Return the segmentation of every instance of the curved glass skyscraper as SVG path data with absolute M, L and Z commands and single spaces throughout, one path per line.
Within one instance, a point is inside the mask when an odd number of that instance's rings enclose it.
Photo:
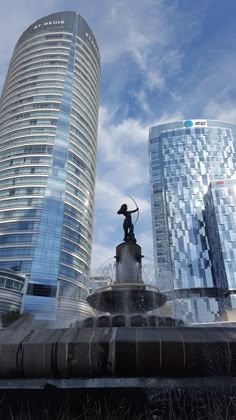
M 82 311 L 89 313 L 89 308 L 85 302 L 88 290 L 84 274 L 89 274 L 91 253 L 95 176 L 95 170 L 100 60 L 97 44 L 93 34 L 87 23 L 77 12 L 62 12 L 50 15 L 38 20 L 25 31 L 17 42 L 9 67 L 0 102 L 0 268 L 9 268 L 28 275 L 28 286 L 24 307 L 25 311 L 45 311 L 49 307 L 49 316 L 54 314 L 57 302 L 61 302 L 69 296 L 81 303 Z
M 204 197 L 212 180 L 236 179 L 236 125 L 224 122 L 208 120 L 187 120 L 155 126 L 150 129 L 149 144 L 150 170 L 152 190 L 152 212 L 155 260 L 159 269 L 161 286 L 162 290 L 166 290 L 174 302 L 175 315 L 181 317 L 187 321 L 214 321 L 220 313 L 219 305 L 222 289 L 213 278 L 212 269 L 211 253 L 206 227 Z

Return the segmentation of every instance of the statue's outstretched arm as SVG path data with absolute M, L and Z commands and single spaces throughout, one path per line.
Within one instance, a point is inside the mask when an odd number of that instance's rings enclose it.
M 134 210 L 128 212 L 133 213 L 134 213 L 139 210 L 138 207 Z

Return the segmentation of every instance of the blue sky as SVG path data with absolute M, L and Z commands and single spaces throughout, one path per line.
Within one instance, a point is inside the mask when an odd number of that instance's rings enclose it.
M 107 259 L 114 256 L 115 246 L 123 240 L 122 217 L 115 214 L 121 204 L 126 202 L 130 208 L 135 207 L 127 194 L 132 195 L 138 203 L 140 210 L 139 221 L 135 227 L 137 239 L 145 256 L 153 259 L 148 161 L 148 131 L 150 126 L 165 122 L 193 118 L 211 118 L 225 121 L 236 122 L 236 109 L 235 105 L 236 91 L 236 24 L 236 4 L 235 0 L 129 0 L 1 0 L 0 73 L 0 86 L 2 87 L 12 52 L 18 38 L 25 29 L 38 18 L 57 11 L 69 10 L 78 11 L 85 19 L 93 31 L 99 46 L 101 57 L 101 78 L 97 169 L 96 198 L 92 268 L 98 267 Z

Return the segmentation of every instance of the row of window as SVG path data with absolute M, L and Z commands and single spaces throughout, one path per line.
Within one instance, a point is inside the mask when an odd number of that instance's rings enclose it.
M 9 70 L 8 74 L 12 81 L 17 79 L 18 73 L 21 77 L 25 68 L 27 71 L 30 65 L 38 63 L 39 68 L 41 64 L 45 65 L 45 61 L 56 59 L 62 60 L 67 62 L 69 57 L 67 49 L 55 49 L 49 48 L 46 50 L 35 49 L 34 52 L 21 57 L 15 61 L 13 56 L 13 64 Z M 11 86 L 8 82 L 4 89 L 4 95 L 11 91 Z M 9 83 L 9 77 L 8 80 Z M 26 68 L 27 65 L 27 69 Z
M 49 127 L 37 126 L 32 125 L 27 128 L 21 127 L 20 126 L 18 130 L 17 127 L 14 131 L 10 130 L 1 137 L 2 141 L 7 140 L 12 139 L 21 138 L 25 135 L 30 137 L 31 135 L 35 134 L 36 136 L 41 135 L 43 136 L 45 134 L 46 136 L 50 134 L 52 135 L 51 139 L 53 139 L 53 135 L 55 135 L 55 126 L 47 126 Z M 1 152 L 1 156 L 2 158 L 2 154 Z
M 56 286 L 52 286 L 33 283 L 30 283 L 28 284 L 27 295 L 39 296 L 46 297 L 56 297 L 57 288 Z
M 70 147 L 69 145 L 70 151 L 69 153 L 73 153 L 75 155 L 79 156 L 79 159 L 82 158 L 84 164 L 86 161 L 87 166 L 91 168 L 94 173 L 95 173 L 95 159 L 91 160 L 91 157 L 89 149 L 85 146 L 84 148 L 84 144 L 81 142 L 78 143 L 70 142 Z M 80 147 L 80 144 L 82 143 L 82 147 Z M 84 154 L 84 149 L 87 152 L 85 153 Z
M 2 112 L 9 104 L 15 101 L 21 100 L 23 98 L 30 95 L 34 95 L 35 96 L 40 95 L 45 96 L 51 94 L 49 93 L 56 95 L 56 94 L 61 96 L 63 92 L 63 88 L 62 87 L 52 86 L 51 91 L 47 88 L 41 87 L 32 87 L 27 89 L 21 90 L 23 91 L 19 92 L 15 90 L 12 93 L 12 95 L 7 95 L 6 97 L 6 101 L 2 96 L 1 99 L 1 107 L 0 111 Z
M 68 227 L 73 228 L 74 232 L 76 235 L 77 237 L 78 232 L 79 232 L 87 238 L 91 239 L 91 234 L 89 231 L 89 229 L 84 226 L 83 225 L 83 224 L 78 222 L 78 220 L 76 220 L 67 215 L 64 215 L 63 224 L 68 225 Z M 71 235 L 70 231 L 66 231 L 70 233 Z M 72 239 L 73 239 L 72 235 L 71 238 Z
M 12 170 L 18 169 L 18 165 L 26 165 L 26 166 L 26 170 L 29 170 L 30 166 L 27 166 L 27 165 L 34 164 L 41 164 L 47 166 L 49 166 L 51 162 L 51 158 L 47 156 L 34 156 L 32 157 L 18 157 L 14 159 L 7 159 L 2 161 L 2 163 L 0 160 L 0 169 L 2 168 L 6 168 L 10 167 L 15 168 Z M 25 169 L 21 167 L 22 171 Z
M 53 102 L 58 102 L 59 107 L 60 105 L 60 100 L 62 92 L 56 95 L 54 93 L 45 95 L 40 93 L 34 96 L 33 97 L 31 92 L 31 94 L 27 92 L 26 92 L 24 96 L 22 94 L 20 99 L 12 97 L 8 100 L 8 97 L 6 102 L 5 107 L 0 107 L 2 108 L 1 115 L 5 116 L 4 112 L 11 112 L 15 107 L 22 106 L 22 104 L 26 104 L 27 105 L 32 103 L 32 106 L 35 102 L 37 106 L 38 105 L 43 101 L 47 101 L 49 105 L 55 103 Z
M 51 80 L 49 80 L 33 82 L 26 83 L 24 86 L 20 86 L 17 88 L 11 86 L 8 90 L 4 91 L 4 95 L 5 95 L 6 95 L 8 99 L 11 97 L 11 93 L 15 96 L 21 97 L 19 96 L 26 93 L 25 92 L 27 89 L 28 91 L 33 89 L 35 93 L 39 88 L 42 93 L 44 90 L 42 89 L 46 88 L 47 88 L 47 90 L 45 89 L 45 93 L 47 93 L 50 88 L 53 90 L 57 88 L 57 92 L 59 89 L 63 90 L 64 85 L 64 81 L 62 78 L 61 81 L 54 80 L 53 76 Z M 4 96 L 3 97 L 2 103 L 4 104 Z
M 92 228 L 92 223 L 90 219 L 86 216 L 84 216 L 82 212 L 75 208 L 71 206 L 67 203 L 65 203 L 64 206 L 64 214 L 72 217 L 76 220 L 78 220 L 91 230 Z
M 32 136 L 31 129 L 31 128 L 27 130 L 20 130 L 19 135 L 17 136 L 13 139 L 8 136 L 4 136 L 3 140 L 1 143 L 1 150 L 4 150 L 13 146 L 27 145 L 38 144 L 38 145 L 43 144 L 47 144 L 51 145 L 54 143 L 55 135 L 55 129 L 53 129 L 53 131 L 52 135 L 45 135 L 41 133 L 36 134 Z M 28 134 L 24 135 L 21 134 L 25 131 L 28 131 Z M 12 137 L 12 133 L 11 132 L 10 137 Z M 51 132 L 51 127 L 49 129 Z
M 0 267 L 10 269 L 16 272 L 29 273 L 31 269 L 31 260 L 22 260 L 16 259 L 18 260 L 4 261 L 0 261 Z
M 76 109 L 81 109 L 81 110 L 85 109 L 84 116 L 89 116 L 89 118 L 92 122 L 95 128 L 95 131 L 97 128 L 97 114 L 98 114 L 94 104 L 92 102 L 89 97 L 90 96 L 85 96 L 81 89 L 79 95 L 77 89 L 73 88 L 72 101 L 72 112 Z
M 16 178 L 2 179 L 1 180 L 1 186 L 2 188 L 9 187 L 14 185 L 18 186 L 17 185 L 23 186 L 24 184 L 28 185 L 32 184 L 35 186 L 40 185 L 46 185 L 47 179 L 47 178 L 45 175 L 44 177 L 40 176 L 34 176 L 30 175 L 32 176 L 23 177 L 21 176 Z M 33 171 L 31 171 L 31 175 L 32 174 L 34 173 L 34 168 L 31 168 Z
M 50 130 L 51 126 L 56 127 L 57 125 L 57 119 L 52 117 L 58 117 L 58 113 L 54 113 L 50 116 L 46 115 L 52 118 L 48 119 L 42 119 L 44 118 L 36 119 L 32 115 L 31 119 L 22 119 L 17 120 L 17 118 L 15 118 L 11 120 L 7 120 L 5 125 L 3 125 L 2 130 L 1 130 L 3 134 L 7 132 L 11 137 L 11 130 L 15 131 L 15 129 L 20 130 L 29 128 L 30 130 L 32 126 L 37 127 L 37 128 L 43 126 L 49 126 L 49 131 L 53 132 L 53 130 Z M 42 118 L 42 115 L 38 115 L 41 116 Z
M 6 169 L 0 170 L 0 177 L 1 181 L 2 179 L 10 177 L 12 181 L 12 176 L 19 175 L 33 174 L 46 175 L 48 174 L 48 167 L 46 166 L 35 166 L 37 167 L 29 166 L 24 166 L 22 167 L 15 167 L 10 169 Z M 10 179 L 7 181 L 10 182 Z
M 82 190 L 83 191 L 88 194 L 92 194 L 92 197 L 94 197 L 94 186 L 89 178 L 80 170 L 76 167 L 70 163 L 69 163 L 68 167 L 66 180 L 71 182 L 75 184 L 79 183 Z
M 21 54 L 21 51 L 30 46 L 34 46 L 36 42 L 42 42 L 50 40 L 50 42 L 54 40 L 56 41 L 60 40 L 60 42 L 70 42 L 72 38 L 72 34 L 70 34 L 62 32 L 63 33 L 47 33 L 49 34 L 42 33 L 38 34 L 32 38 L 29 38 L 25 41 L 20 44 L 17 49 L 17 53 Z
M 32 247 L 28 247 L 28 248 L 24 246 L 25 247 L 19 247 L 15 248 L 11 247 L 7 248 L 1 248 L 0 246 L 0 258 L 9 257 L 11 258 L 16 257 L 32 257 L 34 250 Z
M 60 73 L 62 74 L 62 78 L 64 78 L 63 74 L 64 76 L 67 67 L 67 63 L 66 60 L 51 59 L 51 60 L 46 61 L 45 59 L 43 62 L 43 66 L 50 66 L 50 69 L 52 74 L 56 74 L 58 73 L 58 69 L 60 69 Z M 36 70 L 37 68 L 41 68 L 42 64 L 41 60 L 33 62 L 31 64 L 19 66 L 19 67 L 15 73 L 19 73 L 19 77 L 20 76 L 25 72 L 30 70 L 33 74 L 33 70 Z M 4 91 L 4 102 L 5 106 L 4 107 L 10 102 L 8 101 L 12 101 L 12 97 L 14 97 L 14 94 L 15 90 L 13 90 L 9 98 L 9 95 L 5 95 L 5 89 Z M 11 78 L 9 78 L 10 80 L 7 85 L 8 87 L 8 84 L 11 88 Z M 17 94 L 17 89 L 16 92 Z M 3 95 L 2 98 L 3 100 Z
M 67 183 L 66 186 L 66 192 L 67 192 L 76 196 L 80 199 L 80 201 L 84 203 L 85 206 L 92 205 L 91 200 L 92 199 L 88 198 L 88 194 L 85 194 L 80 187 L 80 184 L 79 186 L 75 186 L 69 183 Z
M 65 266 L 60 264 L 59 269 L 59 277 L 64 277 L 73 281 L 74 280 L 76 281 L 78 278 L 80 273 L 75 269 L 71 268 Z M 86 274 L 90 273 L 89 272 L 89 267 L 86 263 L 82 263 L 81 261 L 81 271 Z M 1 263 L 0 265 L 1 267 Z
M 73 81 L 74 81 L 73 85 L 73 89 L 76 85 L 80 90 L 82 86 L 82 89 L 88 93 L 90 98 L 94 104 L 95 109 L 97 109 L 98 105 L 98 90 L 93 90 L 91 85 L 84 79 L 82 74 L 75 71 Z
M 79 81 L 77 83 L 73 83 L 73 87 L 72 98 L 75 98 L 76 101 L 77 97 L 80 101 L 80 97 L 82 99 L 84 103 L 88 105 L 88 110 L 91 110 L 93 113 L 93 115 L 97 115 L 97 105 L 95 100 L 94 99 L 94 94 L 84 85 Z
M 64 48 L 69 49 L 71 44 L 71 39 L 64 40 L 64 39 L 59 41 L 55 39 L 56 40 L 37 40 L 34 38 L 31 42 L 29 41 L 25 44 L 18 48 L 15 54 L 14 55 L 14 60 L 13 64 L 15 64 L 17 61 L 18 56 L 21 59 L 24 54 L 27 54 L 35 51 L 36 47 L 36 46 L 41 48 L 40 49 L 48 50 L 48 47 L 55 47 L 59 49 Z
M 76 300 L 81 300 L 86 301 L 86 299 L 88 295 L 88 291 L 82 287 L 80 287 L 77 285 L 72 284 L 72 283 L 61 280 L 60 282 L 59 297 L 72 298 Z
M 88 256 L 85 251 L 82 250 L 82 247 L 78 256 L 72 255 L 72 254 L 61 251 L 60 258 L 60 262 L 64 263 L 78 269 L 82 269 L 84 262 L 80 259 L 81 255 L 83 258 L 83 255 L 85 259 L 88 263 Z
M 68 204 L 82 212 L 83 212 L 84 216 L 85 217 L 89 218 L 91 221 L 93 218 L 93 217 L 91 209 L 84 204 L 82 204 L 78 196 L 77 198 L 71 194 L 67 192 L 66 191 L 65 199 L 65 203 Z
M 88 75 L 89 79 L 93 81 L 93 83 L 97 90 L 99 89 L 99 72 L 87 59 L 84 54 L 78 53 L 76 50 L 75 57 L 75 63 L 78 68 L 82 68 L 84 73 L 87 75 Z
M 92 67 L 96 69 L 96 70 L 99 75 L 99 60 L 95 59 L 95 56 L 91 52 L 84 42 L 77 36 L 76 53 L 83 56 L 86 60 L 89 60 L 92 65 Z
M 71 122 L 70 127 L 70 131 L 71 139 L 75 141 L 76 144 L 78 141 L 78 139 L 83 141 L 83 146 L 87 145 L 89 146 L 89 150 L 87 147 L 87 150 L 91 153 L 95 160 L 96 156 L 96 145 L 94 144 L 96 139 L 88 135 L 88 133 L 84 133 L 80 130 L 78 128 L 78 124 L 74 125 Z
M 13 156 L 20 155 L 39 154 L 52 154 L 52 151 L 53 147 L 48 145 L 27 145 L 29 146 L 25 146 L 15 147 L 11 149 L 4 151 L 1 152 L 1 159 L 7 158 Z
M 89 174 L 90 175 L 94 183 L 94 170 L 90 169 L 90 167 L 79 157 L 74 153 L 70 151 L 69 150 L 68 157 L 68 161 L 70 161 Z
M 37 118 L 47 117 L 48 123 L 52 124 L 51 120 L 57 118 L 58 118 L 58 109 L 57 111 L 53 110 L 32 110 L 27 112 L 21 113 L 17 113 L 15 112 L 13 117 L 8 117 L 6 120 L 6 122 L 12 122 L 18 121 L 24 119 L 30 119 L 30 121 L 28 123 L 32 124 L 32 118 L 34 121 L 36 117 Z M 44 119 L 43 121 L 39 120 L 38 121 L 39 123 L 44 124 L 45 124 Z M 1 123 L 4 124 L 4 121 Z
M 63 237 L 66 239 L 68 239 L 82 245 L 83 247 L 84 248 L 89 251 L 91 242 L 91 233 L 84 227 L 80 223 L 78 231 L 77 229 L 76 231 L 74 228 L 66 226 L 63 226 L 62 233 Z M 85 236 L 84 237 L 82 236 L 81 235 L 81 234 Z
M 40 216 L 41 214 L 41 210 L 39 209 L 29 209 L 27 208 L 19 210 L 13 209 L 0 212 L 0 219 L 5 219 L 24 218 L 28 218 L 28 219 L 32 218 L 36 218 Z
M 82 107 L 76 108 L 80 110 L 76 112 L 75 108 L 72 107 L 71 112 L 71 122 L 73 122 L 73 119 L 81 121 L 82 123 L 92 131 L 93 136 L 96 136 L 96 133 L 97 125 L 94 117 L 94 119 L 91 118 L 91 110 L 89 114 L 85 111 L 84 111 Z
M 0 122 L 4 121 L 3 118 L 9 118 L 11 115 L 16 116 L 16 115 L 20 118 L 24 118 L 25 114 L 26 115 L 25 111 L 31 111 L 35 112 L 41 110 L 41 112 L 46 109 L 48 114 L 52 112 L 52 111 L 59 110 L 60 106 L 60 102 L 44 102 L 34 103 L 29 97 L 29 99 L 25 105 L 20 104 L 12 105 L 9 110 L 6 110 L 4 114 L 2 112 Z M 40 100 L 40 96 L 38 99 Z
M 97 92 L 99 88 L 97 80 L 94 77 L 86 68 L 86 67 L 81 64 L 78 60 L 75 60 L 74 69 L 74 74 L 80 76 L 78 75 L 82 75 L 83 79 L 89 84 L 91 85 L 95 92 Z
M 39 223 L 37 222 L 22 220 L 19 221 L 9 222 L 1 223 L 0 226 L 0 232 L 6 232 L 22 230 L 29 231 L 35 231 L 38 229 L 39 225 Z
M 56 71 L 52 71 L 48 72 L 45 69 L 45 72 L 40 74 L 41 75 L 33 75 L 26 77 L 25 76 L 20 78 L 15 79 L 15 81 L 11 83 L 10 87 L 12 88 L 6 91 L 9 95 L 12 90 L 19 92 L 22 88 L 26 88 L 31 86 L 37 86 L 43 84 L 39 82 L 42 82 L 46 84 L 51 84 L 52 82 L 50 81 L 54 80 L 57 85 L 56 80 L 60 80 L 60 81 L 64 80 L 65 75 L 65 71 L 64 73 Z M 22 76 L 21 74 L 18 76 Z
M 8 199 L 6 198 L 0 200 L 0 208 L 4 208 L 3 209 L 12 207 L 16 208 L 28 206 L 42 206 L 43 198 L 24 198 L 18 197 L 17 199 L 13 197 Z
M 20 282 L 13 280 L 8 279 L 0 277 L 0 288 L 4 288 L 11 289 L 18 291 L 21 291 L 23 288 L 24 284 Z
M 88 251 L 85 250 L 79 245 L 63 238 L 62 241 L 62 250 L 68 251 L 78 255 L 82 255 L 85 260 L 87 260 L 89 259 L 89 255 Z
M 45 192 L 45 188 L 35 187 L 28 187 L 26 188 L 20 187 L 16 189 L 13 188 L 4 190 L 0 190 L 0 198 L 17 196 L 34 195 L 43 195 Z

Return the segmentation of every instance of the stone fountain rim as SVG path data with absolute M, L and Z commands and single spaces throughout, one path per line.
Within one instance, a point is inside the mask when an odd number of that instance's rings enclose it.
M 93 291 L 90 296 L 95 294 L 97 293 L 111 291 L 118 289 L 117 290 L 127 289 L 134 290 L 132 289 L 141 290 L 146 290 L 156 292 L 161 294 L 165 294 L 156 287 L 154 286 L 149 284 L 139 283 L 114 283 L 111 285 L 107 286 L 98 288 Z
M 155 287 L 139 283 L 122 283 L 120 284 L 114 284 L 103 288 L 99 288 L 87 297 L 87 302 L 94 308 L 100 311 L 113 313 L 118 312 L 145 312 L 154 310 L 164 305 L 168 298 Z M 123 297 L 130 298 L 125 306 L 123 301 Z M 134 304 L 130 304 L 132 300 Z

